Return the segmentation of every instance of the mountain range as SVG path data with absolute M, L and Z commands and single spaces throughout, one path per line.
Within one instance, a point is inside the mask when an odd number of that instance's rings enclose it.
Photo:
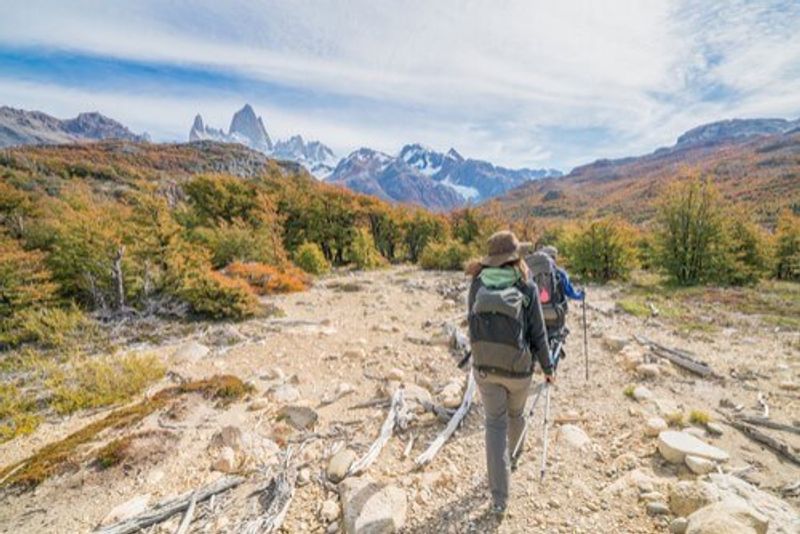
M 696 176 L 712 179 L 725 197 L 730 201 L 750 207 L 763 222 L 772 222 L 780 209 L 787 208 L 800 212 L 800 120 L 768 119 L 733 119 L 698 126 L 681 135 L 673 146 L 661 148 L 647 155 L 611 160 L 605 159 L 577 167 L 561 178 L 540 180 L 527 183 L 506 193 L 483 206 L 484 212 L 511 221 L 534 217 L 540 218 L 569 219 L 601 215 L 617 215 L 635 222 L 643 222 L 653 217 L 657 197 L 668 183 L 680 176 Z
M 562 175 L 558 170 L 508 169 L 480 160 L 466 159 L 454 149 L 441 153 L 418 144 L 411 144 L 403 147 L 396 157 L 372 149 L 361 148 L 340 161 L 326 181 L 341 185 L 358 192 L 374 195 L 385 200 L 421 205 L 433 210 L 444 211 L 468 204 L 474 204 L 495 196 L 531 180 Z
M 140 142 L 149 141 L 147 134 L 135 134 L 118 122 L 97 112 L 83 113 L 74 118 L 62 120 L 39 111 L 29 111 L 3 106 L 0 109 L 0 147 L 23 145 L 58 144 L 114 139 L 120 139 Z
M 305 142 L 300 135 L 296 135 L 284 141 L 278 140 L 274 144 L 268 133 L 261 117 L 257 116 L 251 105 L 247 104 L 233 115 L 228 131 L 207 126 L 200 114 L 196 115 L 189 134 L 189 142 L 208 140 L 226 143 L 238 143 L 278 159 L 294 161 L 301 164 L 316 177 L 322 179 L 330 174 L 337 160 L 332 150 L 325 145 L 317 141 Z

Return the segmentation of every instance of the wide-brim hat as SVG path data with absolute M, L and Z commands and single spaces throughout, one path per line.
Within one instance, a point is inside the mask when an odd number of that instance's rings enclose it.
M 492 235 L 488 241 L 488 254 L 480 262 L 485 266 L 494 267 L 498 267 L 507 263 L 520 259 L 520 244 L 516 236 L 511 231 L 500 231 Z

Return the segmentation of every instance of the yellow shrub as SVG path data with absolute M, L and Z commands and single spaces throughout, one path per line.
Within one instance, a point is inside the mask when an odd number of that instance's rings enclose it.
M 195 313 L 215 319 L 223 319 L 228 318 L 238 320 L 253 316 L 258 312 L 258 303 L 254 293 L 249 285 L 241 279 L 228 277 L 216 271 L 208 271 L 193 274 L 184 278 L 180 292 L 181 297 L 189 304 Z

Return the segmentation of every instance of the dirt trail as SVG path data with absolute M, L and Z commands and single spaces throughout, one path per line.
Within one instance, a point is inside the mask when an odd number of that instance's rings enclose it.
M 211 445 L 215 434 L 228 425 L 238 427 L 251 443 L 238 470 L 246 472 L 270 457 L 272 441 L 284 445 L 300 433 L 275 419 L 282 404 L 309 406 L 320 416 L 314 430 L 323 437 L 310 441 L 300 454 L 300 482 L 283 528 L 287 532 L 335 532 L 336 527 L 319 517 L 322 501 L 337 500 L 335 486 L 326 481 L 325 470 L 330 453 L 345 444 L 362 454 L 377 435 L 387 412 L 385 406 L 352 409 L 360 403 L 387 396 L 388 377 L 423 387 L 439 400 L 438 392 L 451 381 L 465 379 L 448 348 L 440 342 L 442 322 L 463 316 L 465 280 L 460 274 L 436 274 L 403 267 L 383 271 L 332 276 L 321 280 L 309 292 L 270 299 L 286 315 L 279 319 L 258 319 L 234 325 L 199 325 L 189 338 L 141 350 L 155 350 L 178 376 L 191 379 L 227 372 L 252 383 L 257 390 L 247 400 L 222 408 L 194 396 L 185 398 L 167 414 L 155 413 L 127 432 L 138 434 L 132 457 L 105 471 L 83 461 L 77 469 L 46 481 L 31 492 L 5 496 L 0 509 L 0 532 L 84 532 L 92 530 L 112 508 L 138 495 L 151 494 L 151 503 L 195 488 L 222 476 L 211 468 L 217 458 Z M 378 481 L 396 484 L 408 498 L 406 532 L 527 532 L 545 528 L 552 532 L 667 532 L 673 515 L 649 515 L 631 473 L 647 473 L 658 491 L 681 479 L 696 478 L 686 467 L 666 463 L 656 449 L 656 438 L 646 436 L 646 421 L 651 417 L 702 408 L 717 420 L 721 401 L 754 413 L 760 412 L 759 394 L 768 401 L 773 419 L 788 422 L 800 420 L 800 393 L 777 385 L 800 380 L 798 333 L 730 328 L 691 339 L 677 334 L 657 322 L 614 312 L 615 288 L 589 288 L 589 323 L 590 379 L 585 382 L 580 309 L 574 306 L 568 324 L 572 332 L 552 397 L 552 418 L 578 426 L 592 441 L 581 448 L 571 445 L 562 424 L 552 425 L 547 478 L 539 482 L 541 410 L 537 412 L 522 464 L 513 477 L 509 516 L 501 523 L 489 516 L 484 461 L 482 409 L 479 397 L 463 425 L 427 468 L 415 472 L 413 459 L 445 425 L 431 414 L 419 415 L 405 432 L 393 437 L 366 474 Z M 774 494 L 800 478 L 800 469 L 723 425 L 723 435 L 702 438 L 732 455 L 724 470 L 752 466 L 743 478 Z M 643 379 L 626 365 L 647 358 L 643 349 L 629 339 L 635 334 L 690 351 L 708 363 L 722 379 L 705 380 L 661 363 L 658 377 Z M 256 507 L 251 494 L 263 481 L 253 472 L 248 483 L 199 508 L 191 532 L 233 532 Z M 16 461 L 108 412 L 45 424 L 33 434 L 0 446 L 0 467 Z M 638 402 L 622 394 L 628 384 L 645 385 L 654 400 Z M 152 531 L 173 533 L 181 517 L 177 515 Z M 85 458 L 111 438 L 111 434 L 82 449 Z M 189 340 L 210 348 L 207 354 L 186 349 Z M 319 405 L 349 387 L 354 391 L 325 406 Z M 629 347 L 620 352 L 610 345 L 623 342 L 627 337 Z M 408 458 L 403 454 L 412 435 L 415 443 Z M 778 437 L 798 446 L 798 441 L 779 433 Z M 797 509 L 798 496 L 784 498 Z

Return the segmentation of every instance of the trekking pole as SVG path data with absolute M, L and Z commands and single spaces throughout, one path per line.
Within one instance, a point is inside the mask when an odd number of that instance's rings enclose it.
M 588 348 L 587 327 L 586 304 L 586 300 L 585 287 L 584 289 L 584 297 L 582 301 L 583 328 L 584 340 L 584 346 L 585 368 L 585 381 L 589 382 L 588 381 L 589 377 L 588 362 Z
M 548 445 L 548 424 L 550 401 L 550 384 L 546 382 L 544 387 L 545 389 L 545 407 L 544 412 L 543 435 L 543 449 L 540 476 L 540 482 L 542 482 L 545 476 L 546 470 L 547 451 Z
M 544 388 L 545 387 L 539 387 L 536 395 L 526 415 L 524 422 L 523 430 L 518 439 L 512 454 L 512 459 L 517 457 L 521 449 L 526 437 L 529 425 L 529 421 L 533 418 L 536 406 Z

